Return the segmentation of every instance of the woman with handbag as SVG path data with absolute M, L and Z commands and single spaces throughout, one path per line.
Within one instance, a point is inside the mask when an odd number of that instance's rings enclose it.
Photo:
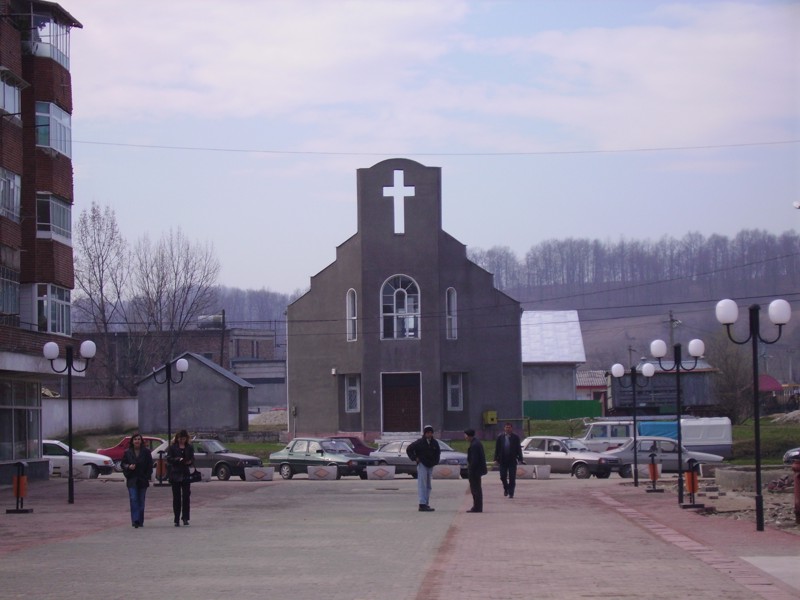
M 169 468 L 169 480 L 172 488 L 174 520 L 174 526 L 179 528 L 181 519 L 184 526 L 189 526 L 190 512 L 191 478 L 191 472 L 190 468 L 193 464 L 194 458 L 194 451 L 187 432 L 184 428 L 177 433 L 167 452 L 167 461 Z
M 129 494 L 132 525 L 135 529 L 143 526 L 146 493 L 152 475 L 153 463 L 151 453 L 144 443 L 142 435 L 137 432 L 132 435 L 129 445 L 121 461 L 121 466 L 125 477 L 127 489 Z

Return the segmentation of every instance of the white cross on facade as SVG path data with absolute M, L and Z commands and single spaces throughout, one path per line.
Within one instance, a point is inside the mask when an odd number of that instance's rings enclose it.
M 405 197 L 413 197 L 415 194 L 415 186 L 404 186 L 404 172 L 401 170 L 394 170 L 393 186 L 383 188 L 384 197 L 393 197 L 394 203 L 394 233 L 404 233 L 404 201 Z

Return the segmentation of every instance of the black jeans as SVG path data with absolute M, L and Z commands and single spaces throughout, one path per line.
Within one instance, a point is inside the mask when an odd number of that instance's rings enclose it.
M 483 507 L 483 501 L 481 477 L 480 475 L 469 475 L 469 481 L 470 489 L 473 499 L 473 509 L 476 511 L 482 511 Z
M 190 521 L 190 505 L 191 485 L 188 481 L 186 482 L 172 483 L 173 506 L 174 518 L 176 524 L 179 520 Z
M 500 461 L 499 466 L 500 476 L 503 487 L 510 497 L 514 496 L 516 481 L 516 461 L 512 462 Z

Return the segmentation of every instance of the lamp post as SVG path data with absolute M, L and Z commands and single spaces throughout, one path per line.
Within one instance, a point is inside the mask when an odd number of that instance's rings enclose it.
M 79 355 L 85 361 L 82 369 L 76 367 L 73 346 L 67 346 L 64 368 L 56 368 L 55 363 L 61 350 L 56 342 L 47 342 L 43 348 L 43 356 L 50 361 L 52 370 L 57 373 L 67 373 L 68 422 L 68 444 L 69 448 L 68 461 L 68 504 L 74 504 L 73 453 L 73 434 L 72 411 L 72 372 L 86 372 L 89 360 L 96 355 L 96 346 L 93 341 L 87 340 L 80 344 Z
M 153 379 L 158 384 L 162 384 L 166 383 L 167 387 L 167 418 L 168 440 L 168 444 L 172 442 L 171 435 L 171 384 L 177 384 L 181 382 L 184 374 L 188 369 L 188 360 L 181 358 L 174 362 L 167 362 L 164 366 L 165 376 L 163 380 L 159 380 L 157 376 L 157 370 L 153 368 Z M 177 380 L 172 379 L 172 365 L 174 364 L 179 375 Z
M 689 353 L 694 359 L 693 364 L 689 367 L 683 365 L 681 353 L 682 347 L 680 343 L 673 344 L 673 365 L 670 369 L 663 366 L 662 359 L 667 353 L 667 344 L 662 340 L 658 339 L 650 343 L 651 356 L 658 359 L 660 369 L 665 372 L 676 371 L 676 401 L 677 423 L 678 463 L 678 504 L 683 505 L 684 492 L 682 432 L 681 422 L 682 410 L 682 392 L 680 375 L 682 371 L 693 371 L 697 366 L 698 360 L 704 353 L 705 349 L 703 341 L 699 339 L 691 340 L 688 347 Z
M 637 387 L 643 388 L 647 386 L 650 378 L 654 375 L 655 369 L 654 365 L 650 363 L 646 363 L 642 366 L 641 373 L 646 379 L 645 383 L 640 385 L 637 381 L 638 372 L 635 366 L 631 366 L 630 371 L 630 385 L 623 385 L 622 378 L 625 373 L 625 369 L 619 362 L 612 366 L 611 371 L 612 375 L 619 380 L 619 386 L 622 388 L 628 388 L 632 389 L 633 399 L 633 409 L 632 413 L 633 421 L 633 452 L 634 468 L 633 472 L 634 486 L 638 487 L 639 483 L 638 478 L 638 447 L 637 406 Z
M 754 436 L 755 440 L 756 510 L 756 521 L 757 531 L 764 531 L 764 516 L 761 473 L 760 436 L 760 414 L 758 348 L 759 342 L 766 344 L 774 344 L 780 339 L 783 326 L 791 319 L 791 308 L 788 302 L 781 299 L 773 300 L 770 304 L 768 310 L 769 320 L 778 327 L 778 335 L 770 341 L 763 338 L 760 333 L 759 304 L 754 304 L 749 307 L 749 334 L 747 338 L 741 341 L 734 338 L 731 331 L 731 325 L 738 320 L 738 307 L 734 300 L 724 299 L 717 303 L 715 312 L 717 320 L 726 327 L 726 331 L 730 340 L 739 345 L 745 344 L 749 341 L 752 347 Z

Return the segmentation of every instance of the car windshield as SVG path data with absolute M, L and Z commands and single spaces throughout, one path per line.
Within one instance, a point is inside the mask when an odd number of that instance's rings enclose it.
M 354 445 L 351 440 L 348 439 L 336 438 L 336 441 L 341 442 L 348 446 L 350 449 L 354 448 Z
M 440 440 L 438 440 L 439 446 L 440 446 L 440 450 L 443 451 L 455 452 L 455 450 L 447 444 L 444 442 Z
M 348 453 L 352 452 L 351 448 L 346 443 L 341 440 L 326 440 L 321 442 L 321 446 L 325 452 L 338 453 Z
M 228 452 L 227 448 L 225 447 L 219 442 L 215 440 L 208 440 L 203 443 L 200 447 L 200 449 L 208 452 L 217 453 L 221 453 Z
M 578 440 L 574 439 L 566 439 L 562 441 L 570 451 L 582 452 L 586 451 L 587 452 L 591 450 L 582 442 Z

